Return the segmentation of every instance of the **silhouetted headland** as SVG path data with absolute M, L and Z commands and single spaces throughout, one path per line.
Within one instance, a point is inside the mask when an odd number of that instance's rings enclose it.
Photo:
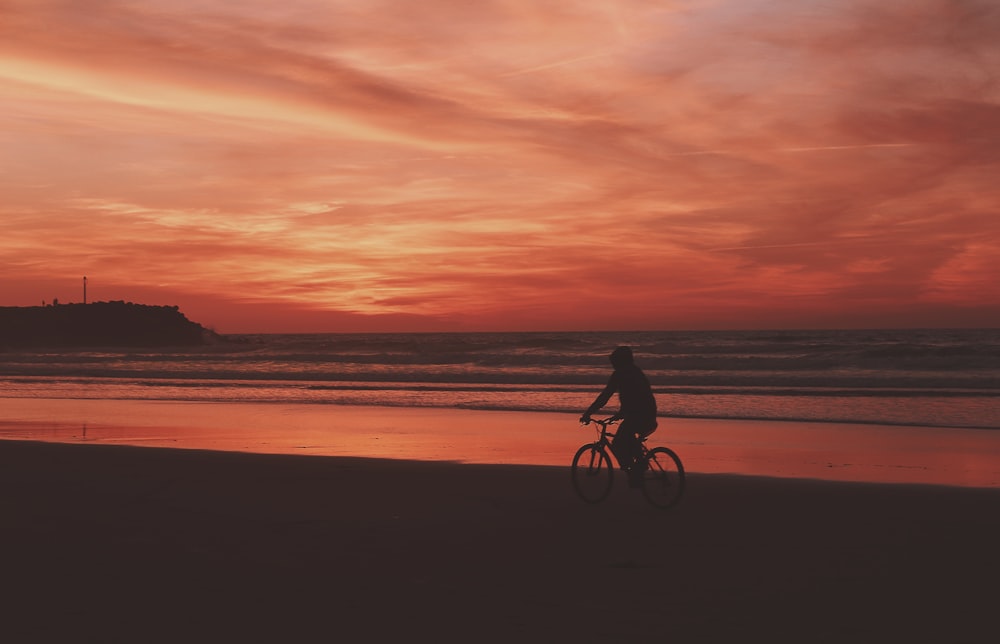
M 187 319 L 177 306 L 144 305 L 121 301 L 27 307 L 0 307 L 0 347 L 16 348 L 25 347 L 79 348 L 86 347 L 146 347 L 191 346 L 204 344 L 218 337 L 215 333 Z

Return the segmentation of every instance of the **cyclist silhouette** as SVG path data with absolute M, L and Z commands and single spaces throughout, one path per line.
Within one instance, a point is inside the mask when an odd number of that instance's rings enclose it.
M 610 361 L 614 369 L 604 389 L 580 418 L 581 423 L 589 424 L 591 416 L 607 404 L 614 393 L 618 392 L 620 404 L 619 412 L 612 418 L 623 419 L 610 446 L 621 467 L 629 473 L 629 484 L 634 487 L 641 486 L 641 467 L 633 467 L 641 454 L 640 440 L 655 431 L 657 427 L 655 398 L 648 380 L 643 371 L 635 365 L 632 349 L 627 346 L 619 346 L 610 354 Z

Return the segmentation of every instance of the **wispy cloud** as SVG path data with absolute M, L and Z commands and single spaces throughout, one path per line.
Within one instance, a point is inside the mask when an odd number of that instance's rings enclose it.
M 995 252 L 1000 244 L 1000 193 L 994 181 L 1000 161 L 1000 11 L 988 0 L 835 3 L 702 1 L 668 3 L 524 2 L 322 2 L 314 0 L 223 2 L 0 0 L 0 265 L 5 266 L 0 303 L 35 303 L 29 284 L 74 283 L 84 273 L 110 299 L 146 292 L 192 303 L 192 315 L 226 328 L 240 305 L 392 316 L 405 323 L 485 327 L 795 325 L 803 305 L 867 325 L 876 299 L 882 312 L 947 307 L 974 308 L 995 299 Z

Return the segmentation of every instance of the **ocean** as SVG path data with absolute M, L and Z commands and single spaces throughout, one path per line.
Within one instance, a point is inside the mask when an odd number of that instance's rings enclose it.
M 209 346 L 168 350 L 116 349 L 70 351 L 18 350 L 0 351 L 0 398 L 53 398 L 302 403 L 308 404 L 455 408 L 579 413 L 589 405 L 611 373 L 607 356 L 616 345 L 630 345 L 653 386 L 661 417 L 817 421 L 915 426 L 1000 429 L 1000 329 L 933 330 L 721 331 L 234 335 Z

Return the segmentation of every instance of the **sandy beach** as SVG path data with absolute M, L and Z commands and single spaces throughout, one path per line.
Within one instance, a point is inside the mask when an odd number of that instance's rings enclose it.
M 713 464 L 681 433 L 678 447 L 691 473 L 682 504 L 668 511 L 655 510 L 621 484 L 602 505 L 585 505 L 573 496 L 566 466 L 359 457 L 355 455 L 275 454 L 169 447 L 167 439 L 150 441 L 159 450 L 123 444 L 110 439 L 68 441 L 52 435 L 0 441 L 2 546 L 6 556 L 2 610 L 6 642 L 100 642 L 559 641 L 804 642 L 992 642 L 995 637 L 996 580 L 1000 574 L 1000 488 L 854 482 L 712 473 Z M 164 420 L 148 412 L 142 436 L 167 436 Z M 4 436 L 43 429 L 24 419 L 4 423 Z M 500 414 L 499 425 L 538 432 L 543 426 Z M 590 434 L 576 427 L 555 441 L 576 446 Z M 91 419 L 87 434 L 125 427 Z M 416 410 L 394 410 L 418 425 Z M 74 431 L 49 419 L 49 431 Z M 358 424 L 366 411 L 343 411 Z M 217 438 L 235 440 L 222 423 Z

